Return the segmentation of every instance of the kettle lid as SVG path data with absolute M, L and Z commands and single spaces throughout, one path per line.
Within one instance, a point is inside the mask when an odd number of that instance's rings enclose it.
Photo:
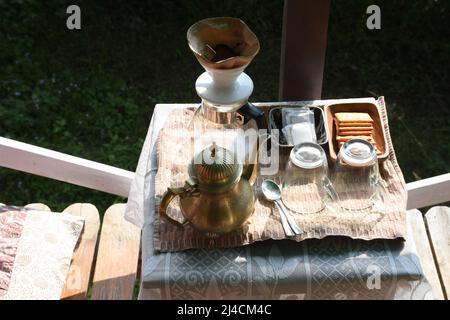
M 240 180 L 243 169 L 243 165 L 239 164 L 233 153 L 227 149 L 219 146 L 214 141 L 211 146 L 203 150 L 194 157 L 189 169 L 189 175 L 197 181 L 199 189 L 202 189 L 206 191 L 220 191 L 226 189 Z

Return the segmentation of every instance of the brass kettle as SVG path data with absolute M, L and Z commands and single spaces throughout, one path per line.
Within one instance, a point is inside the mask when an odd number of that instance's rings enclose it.
M 185 182 L 185 186 L 180 188 L 168 188 L 162 198 L 159 209 L 159 215 L 168 222 L 180 227 L 184 227 L 189 223 L 198 230 L 203 232 L 210 237 L 216 237 L 230 232 L 242 226 L 254 211 L 254 197 L 252 187 L 250 183 L 250 177 L 243 177 L 243 165 L 238 163 L 232 152 L 213 143 L 210 147 L 205 149 L 195 156 L 189 167 L 189 179 Z M 166 210 L 169 204 L 176 196 L 180 196 L 180 209 L 186 221 L 180 222 L 168 216 Z

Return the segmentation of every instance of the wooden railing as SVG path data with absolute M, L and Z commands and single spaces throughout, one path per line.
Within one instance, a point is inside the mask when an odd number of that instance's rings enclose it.
M 130 187 L 131 182 L 134 177 L 134 173 L 129 171 L 92 161 L 43 148 L 9 139 L 0 137 L 0 166 L 25 172 L 93 189 L 121 196 L 127 197 Z
M 0 137 L 0 167 L 4 167 L 38 175 L 57 180 L 117 195 L 127 197 L 131 183 L 134 177 L 134 173 L 129 171 L 92 161 L 43 148 L 9 139 Z M 407 184 L 408 194 L 408 209 L 420 208 L 434 205 L 450 201 L 450 173 L 414 182 Z

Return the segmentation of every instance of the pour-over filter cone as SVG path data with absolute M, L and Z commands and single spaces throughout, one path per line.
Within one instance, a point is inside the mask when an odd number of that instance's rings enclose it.
M 187 37 L 189 46 L 200 63 L 206 69 L 226 69 L 245 68 L 252 60 L 259 51 L 260 47 L 258 38 L 242 20 L 235 18 L 223 17 L 217 18 L 210 18 L 199 21 L 190 27 L 187 33 Z

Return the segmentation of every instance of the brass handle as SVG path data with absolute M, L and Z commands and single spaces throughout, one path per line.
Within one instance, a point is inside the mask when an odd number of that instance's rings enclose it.
M 182 228 L 184 227 L 184 223 L 180 223 L 180 222 L 172 218 L 168 215 L 166 211 L 168 206 L 173 199 L 177 196 L 180 196 L 185 194 L 189 192 L 188 191 L 187 189 L 183 187 L 179 188 L 168 188 L 168 189 L 163 195 L 159 208 L 159 216 L 168 222 L 178 227 Z

